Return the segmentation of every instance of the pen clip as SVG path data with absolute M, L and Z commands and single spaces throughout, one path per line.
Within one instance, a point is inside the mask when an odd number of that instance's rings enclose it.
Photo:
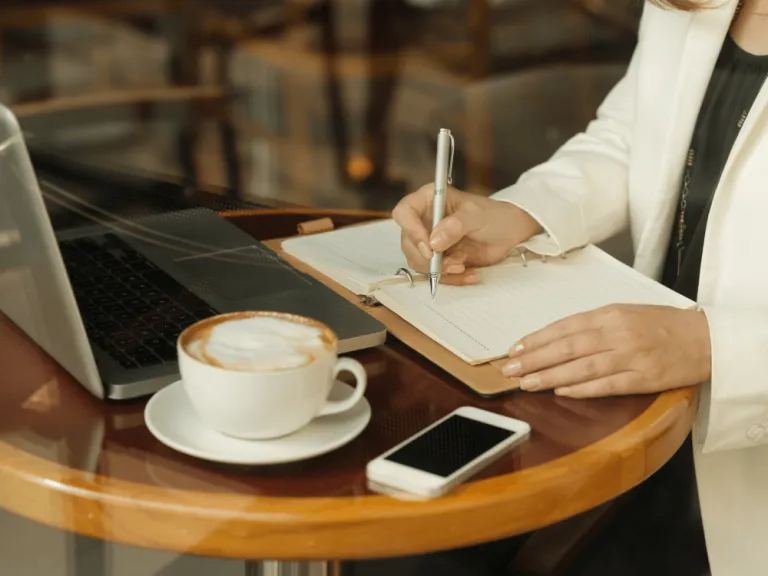
M 454 138 L 451 132 L 447 132 L 450 138 L 451 144 L 451 151 L 448 171 L 447 178 L 447 182 L 450 186 L 452 183 L 452 172 L 454 159 L 455 143 Z

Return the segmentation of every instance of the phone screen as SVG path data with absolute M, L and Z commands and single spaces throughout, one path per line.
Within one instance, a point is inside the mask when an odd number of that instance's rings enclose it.
M 500 443 L 514 436 L 516 432 L 458 415 L 454 415 L 386 457 L 386 460 L 433 474 L 442 477 L 448 477 Z

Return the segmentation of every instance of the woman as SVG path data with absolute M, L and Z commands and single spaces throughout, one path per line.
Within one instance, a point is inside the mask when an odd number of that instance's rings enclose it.
M 527 337 L 512 347 L 506 374 L 522 378 L 523 389 L 580 398 L 655 392 L 690 385 L 700 385 L 700 401 L 693 439 L 697 483 L 711 571 L 714 576 L 765 575 L 768 553 L 768 357 L 768 235 L 768 85 L 768 0 L 716 0 L 706 5 L 696 0 L 654 0 L 645 7 L 636 50 L 625 77 L 613 89 L 584 133 L 571 139 L 547 162 L 525 173 L 518 183 L 487 199 L 451 190 L 448 205 L 449 216 L 430 233 L 432 187 L 427 186 L 405 198 L 392 213 L 402 229 L 402 247 L 412 267 L 426 272 L 432 250 L 445 251 L 443 281 L 464 286 L 481 280 L 477 269 L 497 262 L 535 235 L 552 255 L 602 241 L 629 227 L 634 241 L 635 268 L 699 302 L 699 310 L 689 311 L 653 306 L 614 306 L 568 318 Z

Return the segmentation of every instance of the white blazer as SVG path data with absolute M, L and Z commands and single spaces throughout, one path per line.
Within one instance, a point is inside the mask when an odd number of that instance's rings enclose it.
M 688 147 L 710 77 L 737 7 L 737 0 L 713 2 L 721 7 L 694 13 L 677 12 L 647 5 L 641 20 L 638 44 L 627 72 L 598 110 L 597 118 L 583 132 L 569 141 L 547 162 L 525 173 L 518 183 L 493 195 L 497 199 L 516 203 L 539 221 L 547 232 L 534 240 L 538 251 L 556 253 L 610 238 L 630 226 L 635 255 L 634 268 L 658 280 L 661 274 L 672 227 Z M 768 574 L 768 286 L 768 89 L 765 85 L 743 127 L 722 176 L 709 217 L 703 253 L 698 300 L 709 320 L 712 345 L 712 379 L 701 388 L 697 421 L 694 427 L 695 466 L 712 576 L 764 576 Z

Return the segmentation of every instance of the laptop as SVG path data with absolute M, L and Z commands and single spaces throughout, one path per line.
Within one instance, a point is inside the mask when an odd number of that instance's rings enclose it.
M 150 395 L 179 378 L 176 354 L 176 338 L 187 325 L 215 314 L 243 310 L 269 310 L 305 315 L 325 323 L 338 334 L 341 353 L 377 346 L 387 338 L 384 325 L 319 282 L 279 258 L 277 254 L 210 209 L 194 207 L 127 217 L 70 193 L 64 185 L 46 195 L 73 210 L 88 215 L 88 223 L 55 232 L 18 123 L 10 110 L 0 105 L 0 309 L 93 395 L 101 399 L 124 400 Z

